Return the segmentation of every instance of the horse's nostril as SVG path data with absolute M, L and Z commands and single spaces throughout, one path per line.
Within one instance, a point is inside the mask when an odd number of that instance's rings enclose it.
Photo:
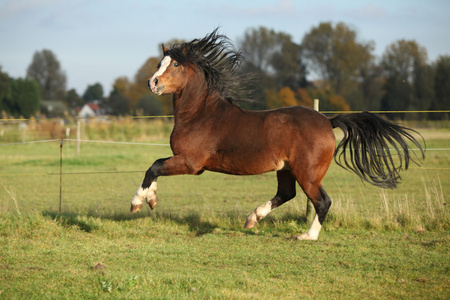
M 158 85 L 158 78 L 155 78 L 154 81 L 155 86 Z

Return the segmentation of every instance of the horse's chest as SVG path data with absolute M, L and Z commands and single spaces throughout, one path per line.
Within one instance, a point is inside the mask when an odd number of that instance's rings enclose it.
M 171 147 L 174 154 L 180 154 L 185 153 L 196 152 L 200 151 L 205 148 L 208 142 L 204 137 L 204 133 L 196 131 L 182 130 L 174 130 L 171 135 L 170 142 Z

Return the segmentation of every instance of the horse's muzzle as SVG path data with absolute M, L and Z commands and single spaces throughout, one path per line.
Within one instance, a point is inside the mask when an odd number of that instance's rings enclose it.
M 157 77 L 155 78 L 152 77 L 148 82 L 148 85 L 150 89 L 153 93 L 157 95 L 161 95 L 162 94 L 164 89 L 164 85 L 159 85 L 158 87 L 158 79 Z

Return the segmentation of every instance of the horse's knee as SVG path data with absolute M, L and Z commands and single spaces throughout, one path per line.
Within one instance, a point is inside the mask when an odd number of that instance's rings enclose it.
M 308 198 L 311 200 L 318 216 L 320 224 L 322 224 L 327 214 L 332 202 L 330 198 L 322 186 L 308 185 L 302 187 Z
M 168 158 L 163 158 L 165 159 L 159 159 L 154 162 L 150 168 L 146 171 L 144 179 L 142 185 L 143 188 L 147 188 L 151 186 L 161 174 L 161 170 L 163 166 L 164 162 Z
M 323 222 L 325 218 L 332 203 L 331 199 L 330 198 L 327 194 L 323 187 L 320 187 L 319 190 L 320 197 L 316 203 L 316 205 L 313 200 L 313 205 L 315 206 L 316 212 L 318 216 L 320 224 L 323 224 Z

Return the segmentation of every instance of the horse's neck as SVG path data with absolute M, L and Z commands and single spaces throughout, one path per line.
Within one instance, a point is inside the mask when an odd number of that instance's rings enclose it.
M 229 110 L 233 110 L 234 106 L 226 101 L 220 99 L 220 96 L 215 93 L 208 93 L 206 83 L 204 80 L 195 80 L 197 81 L 191 82 L 182 90 L 174 94 L 173 99 L 173 109 L 175 121 L 177 123 L 185 123 L 197 120 L 207 115 L 210 117 L 217 113 L 223 114 Z
M 195 118 L 200 112 L 204 110 L 206 103 L 206 96 L 192 88 L 186 86 L 186 88 L 178 92 L 173 95 L 173 110 L 175 119 L 181 120 Z

